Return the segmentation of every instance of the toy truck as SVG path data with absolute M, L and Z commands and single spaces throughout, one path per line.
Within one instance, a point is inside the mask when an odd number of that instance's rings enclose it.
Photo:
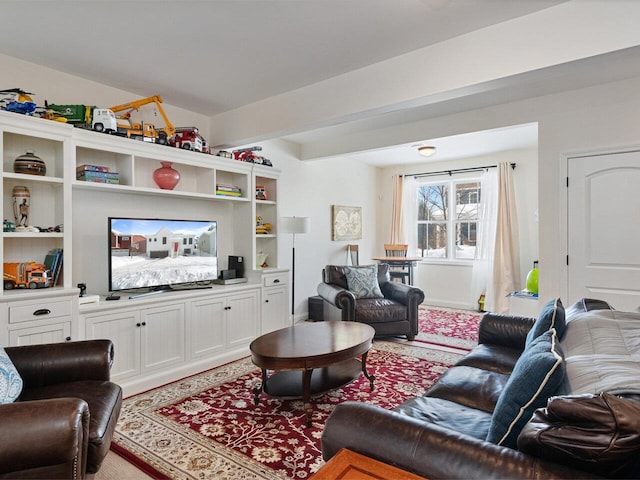
M 203 139 L 196 127 L 177 127 L 175 133 L 170 140 L 170 145 L 177 148 L 180 148 L 189 150 L 203 152 Z
M 117 131 L 117 122 L 115 114 L 112 110 L 93 106 L 81 105 L 58 105 L 45 103 L 47 109 L 66 119 L 67 123 L 71 124 L 77 127 L 95 130 L 99 132 L 114 133 Z
M 170 139 L 175 133 L 176 129 L 169 120 L 162 106 L 163 99 L 158 95 L 110 107 L 116 116 L 118 134 L 126 136 L 133 139 L 165 145 L 169 145 Z M 149 104 L 153 104 L 164 120 L 165 124 L 164 128 L 156 128 L 154 124 L 146 122 L 131 122 L 132 111 L 140 111 L 140 108 Z
M 21 287 L 31 289 L 51 287 L 52 283 L 52 276 L 51 271 L 42 264 L 34 262 L 23 262 L 19 263 L 3 263 L 3 272 L 4 290 L 10 290 Z

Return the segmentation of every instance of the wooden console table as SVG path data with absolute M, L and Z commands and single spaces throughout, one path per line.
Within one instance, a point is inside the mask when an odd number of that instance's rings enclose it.
M 342 449 L 312 476 L 310 480 L 392 480 L 425 480 L 424 478 L 414 474 L 365 456 L 347 449 Z

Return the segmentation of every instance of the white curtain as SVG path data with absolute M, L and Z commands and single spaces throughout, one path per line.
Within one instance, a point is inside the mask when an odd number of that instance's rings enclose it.
M 520 261 L 518 224 L 513 177 L 513 169 L 509 163 L 500 163 L 498 167 L 498 210 L 496 240 L 494 259 L 494 311 L 498 313 L 506 313 L 508 309 L 508 300 L 507 296 L 511 293 L 520 289 Z
M 496 238 L 498 177 L 497 169 L 488 169 L 483 172 L 481 179 L 481 192 L 478 216 L 481 220 L 478 226 L 476 249 L 476 256 L 473 267 L 472 278 L 472 304 L 477 304 L 481 295 L 485 295 L 485 303 L 484 310 L 493 311 L 493 287 L 493 269 L 495 238 Z
M 392 204 L 391 229 L 388 243 L 395 244 L 405 243 L 403 240 L 405 230 L 403 227 L 403 182 L 404 176 L 395 174 L 392 179 L 392 189 L 393 193 Z
M 486 171 L 482 177 L 480 211 L 481 222 L 478 229 L 476 255 L 473 272 L 472 292 L 476 303 L 481 293 L 485 294 L 485 310 L 505 314 L 508 310 L 508 294 L 520 289 L 519 241 L 512 167 L 508 162 L 498 164 L 497 168 Z
M 417 230 L 416 226 L 417 216 L 417 187 L 418 183 L 414 176 L 408 177 L 405 176 L 403 190 L 403 197 L 402 201 L 403 207 L 403 223 L 404 241 L 400 242 L 408 244 L 408 256 L 417 256 Z

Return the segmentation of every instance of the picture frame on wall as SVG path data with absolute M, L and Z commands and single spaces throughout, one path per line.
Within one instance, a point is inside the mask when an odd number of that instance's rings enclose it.
M 332 205 L 332 241 L 345 241 L 358 240 L 362 239 L 362 207 L 336 205 Z

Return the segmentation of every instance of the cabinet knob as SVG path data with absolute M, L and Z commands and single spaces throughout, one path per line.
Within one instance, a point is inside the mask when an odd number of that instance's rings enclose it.
M 146 322 L 142 322 L 142 326 L 146 326 Z
M 39 309 L 33 312 L 33 314 L 34 316 L 47 315 L 51 313 L 51 310 L 47 309 Z
M 65 338 L 65 341 L 71 341 L 71 337 L 69 336 Z
M 141 327 L 141 323 L 137 322 L 139 323 L 136 323 L 136 327 Z
M 276 279 L 272 282 L 275 283 L 280 283 L 280 279 Z
M 266 298 L 265 303 L 269 303 L 269 300 L 267 299 Z

